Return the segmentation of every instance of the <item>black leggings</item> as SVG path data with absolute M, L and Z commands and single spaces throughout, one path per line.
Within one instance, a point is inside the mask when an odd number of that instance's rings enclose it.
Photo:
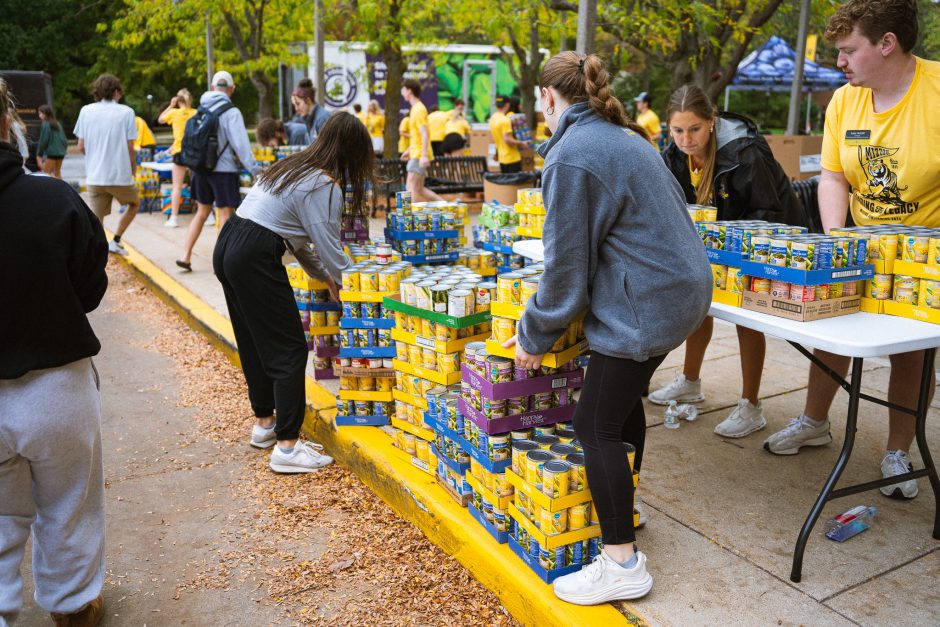
M 236 340 L 242 368 L 248 387 L 249 400 L 256 417 L 267 417 L 276 412 L 275 432 L 278 440 L 298 439 L 304 417 L 305 403 L 305 371 L 308 355 L 303 329 L 291 286 L 281 260 L 286 248 L 283 240 L 270 230 L 234 214 L 226 223 L 219 236 L 213 255 L 214 272 L 222 285 Z
M 665 355 L 653 357 L 644 362 L 612 357 L 592 351 L 581 395 L 574 417 L 574 428 L 584 451 L 587 478 L 605 544 L 616 545 L 634 542 L 633 508 L 634 490 L 628 459 L 623 446 L 624 441 L 636 447 L 634 467 L 638 472 L 641 466 L 645 440 L 646 423 L 642 395 L 654 372 L 665 359 Z

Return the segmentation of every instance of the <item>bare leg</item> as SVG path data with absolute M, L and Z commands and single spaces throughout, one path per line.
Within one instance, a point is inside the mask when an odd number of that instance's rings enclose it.
M 917 407 L 921 383 L 919 375 L 923 366 L 924 350 L 910 353 L 898 354 L 890 356 L 891 366 L 888 395 L 889 401 L 907 408 L 916 409 Z M 893 410 L 889 410 L 889 432 L 887 444 L 887 449 L 909 451 L 915 436 L 915 417 Z M 932 384 L 928 403 L 932 402 L 936 386 Z M 935 377 L 932 369 L 931 378 Z
M 759 401 L 759 394 L 766 349 L 766 342 L 764 334 L 741 326 L 737 326 L 737 332 L 739 341 L 742 373 L 742 398 L 746 399 L 751 403 L 756 406 Z
M 840 386 L 825 373 L 815 366 L 811 364 L 808 380 L 806 401 L 803 414 L 812 419 L 818 421 L 826 420 L 836 393 Z M 813 354 L 844 379 L 849 369 L 850 358 L 831 354 L 820 350 L 815 350 Z
M 409 172 L 406 187 L 412 192 L 413 200 L 418 202 L 425 201 L 443 201 L 442 197 L 425 187 L 425 176 L 413 172 Z
M 60 179 L 62 178 L 61 174 L 61 170 L 63 162 L 63 159 L 58 159 L 53 162 L 54 169 L 53 176 L 56 178 Z
M 684 366 L 683 371 L 684 375 L 688 380 L 695 381 L 700 378 L 700 373 L 706 351 L 711 339 L 713 331 L 713 318 L 709 316 L 705 318 L 700 327 L 687 338 L 686 342 Z
M 171 217 L 177 217 L 179 213 L 183 183 L 185 178 L 186 170 L 185 166 L 174 164 L 172 167 L 172 182 L 171 205 Z
M 132 203 L 127 205 L 127 210 L 122 214 L 117 227 L 115 231 L 115 235 L 122 237 L 124 233 L 137 214 L 139 206 L 137 203 Z
M 221 229 L 234 212 L 234 208 L 228 207 L 223 208 L 219 207 L 217 211 L 217 225 L 219 229 Z
M 188 228 L 186 240 L 184 248 L 184 254 L 180 260 L 186 263 L 190 263 L 193 249 L 200 235 L 204 225 L 212 209 L 212 205 L 208 205 L 197 203 L 197 213 L 193 218 Z

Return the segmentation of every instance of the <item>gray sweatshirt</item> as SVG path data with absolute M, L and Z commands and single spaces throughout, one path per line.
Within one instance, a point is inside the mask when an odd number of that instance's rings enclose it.
M 551 140 L 539 149 L 544 159 L 543 192 L 547 213 L 543 234 L 545 249 L 545 269 L 536 294 L 529 301 L 518 329 L 520 345 L 530 354 L 546 353 L 578 313 L 588 308 L 584 329 L 592 350 L 613 357 L 643 361 L 676 348 L 702 323 L 711 302 L 712 276 L 705 250 L 688 215 L 680 187 L 652 145 L 637 134 L 605 121 L 582 102 L 566 109 Z
M 299 263 L 308 274 L 321 280 L 332 277 L 337 283 L 341 283 L 341 272 L 352 264 L 343 249 L 340 239 L 341 216 L 343 205 L 343 193 L 333 181 L 318 169 L 300 183 L 277 197 L 258 182 L 253 186 L 237 210 L 236 215 L 265 227 L 284 239 Z M 306 246 L 312 242 L 320 259 Z
M 220 116 L 219 121 L 218 141 L 221 152 L 214 172 L 238 173 L 242 170 L 238 163 L 253 174 L 258 174 L 261 166 L 255 161 L 242 114 L 237 108 L 231 108 Z M 207 91 L 200 97 L 200 106 L 206 107 L 212 110 L 231 101 L 226 93 L 218 91 Z

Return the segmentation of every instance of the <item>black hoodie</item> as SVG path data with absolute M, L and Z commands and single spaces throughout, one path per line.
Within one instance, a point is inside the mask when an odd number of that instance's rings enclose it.
M 85 315 L 98 306 L 107 288 L 107 242 L 101 224 L 74 189 L 62 180 L 24 173 L 22 156 L 9 144 L 0 142 L 0 379 L 16 379 L 31 371 L 62 366 L 97 354 L 101 347 Z
M 733 113 L 721 112 L 715 129 L 718 134 L 713 194 L 719 220 L 763 220 L 799 226 L 808 226 L 803 207 L 783 169 L 775 159 L 765 139 L 758 132 L 757 126 L 748 118 Z M 687 156 L 673 142 L 663 151 L 663 158 L 683 189 L 688 203 L 696 203 L 696 194 L 692 186 Z

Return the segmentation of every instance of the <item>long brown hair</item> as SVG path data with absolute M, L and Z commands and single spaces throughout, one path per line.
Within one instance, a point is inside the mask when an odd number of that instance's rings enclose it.
M 681 112 L 690 112 L 704 120 L 708 121 L 716 118 L 717 109 L 703 90 L 692 84 L 688 84 L 679 88 L 671 95 L 666 114 L 667 127 L 673 114 Z M 705 152 L 705 162 L 701 176 L 701 181 L 696 191 L 696 200 L 698 204 L 710 204 L 710 199 L 712 192 L 717 150 L 717 129 L 710 133 Z
M 260 176 L 259 183 L 273 195 L 280 195 L 294 187 L 318 170 L 330 177 L 339 187 L 342 194 L 351 189 L 347 211 L 360 215 L 365 213 L 366 184 L 374 182 L 375 160 L 371 139 L 365 126 L 349 112 L 336 112 L 327 119 L 314 142 L 301 152 L 277 162 Z
M 50 126 L 53 130 L 58 130 L 59 126 L 52 107 L 47 104 L 43 104 L 38 107 L 38 112 L 44 114 L 47 122 L 49 122 Z
M 565 51 L 554 56 L 546 64 L 541 74 L 540 88 L 552 87 L 571 104 L 586 102 L 599 115 L 615 125 L 627 128 L 649 140 L 648 133 L 628 116 L 619 100 L 612 95 L 610 88 L 610 76 L 599 57 L 595 55 L 584 56 L 572 51 Z

